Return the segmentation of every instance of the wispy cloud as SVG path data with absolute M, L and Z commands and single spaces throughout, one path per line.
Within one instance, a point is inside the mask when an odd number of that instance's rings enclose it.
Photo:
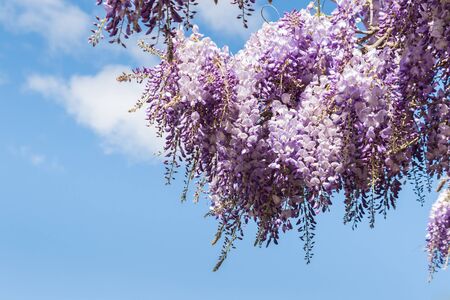
M 258 29 L 261 25 L 263 21 L 259 14 L 255 12 L 251 16 L 247 17 L 248 21 L 248 29 L 244 28 L 242 21 L 235 18 L 243 12 L 236 5 L 232 5 L 229 1 L 219 1 L 217 5 L 212 5 L 212 1 L 200 1 L 198 8 L 198 12 L 197 17 L 206 25 L 218 34 L 224 34 L 232 37 L 237 36 L 243 39 L 247 38 L 250 34 Z M 259 7 L 256 7 L 255 11 L 258 11 Z
M 95 19 L 94 15 L 88 14 L 70 0 L 0 0 L 0 25 L 10 32 L 17 34 L 35 33 L 46 40 L 51 51 L 61 51 L 65 54 L 75 54 L 86 53 L 111 56 L 120 55 L 128 56 L 141 65 L 149 66 L 153 61 L 152 56 L 142 51 L 137 45 L 138 40 L 145 37 L 141 35 L 133 35 L 126 41 L 127 50 L 117 44 L 109 45 L 106 31 L 105 38 L 96 48 L 94 52 L 85 51 L 93 46 L 88 43 L 88 39 L 91 34 L 91 29 L 95 29 L 92 23 Z M 92 0 L 92 6 L 95 7 L 95 1 Z M 0 75 L 0 85 L 2 81 Z
M 64 168 L 56 158 L 51 158 L 44 154 L 33 151 L 30 147 L 22 145 L 23 146 L 13 146 L 9 147 L 10 153 L 26 161 L 32 165 L 41 168 L 53 171 L 57 171 L 60 172 L 64 170 Z
M 155 129 L 146 126 L 145 113 L 142 109 L 135 113 L 127 113 L 142 93 L 142 85 L 130 83 L 119 83 L 114 79 L 128 68 L 126 66 L 107 66 L 94 76 L 73 76 L 67 81 L 52 76 L 36 75 L 30 76 L 27 81 L 27 87 L 55 101 L 64 107 L 68 113 L 74 117 L 81 124 L 89 128 L 101 137 L 102 143 L 106 153 L 113 153 L 118 152 L 126 154 L 133 159 L 144 160 L 154 159 L 154 154 L 162 149 L 163 140 L 157 137 Z
M 71 1 L 59 0 L 16 0 L 12 1 L 8 0 L 0 0 L 0 22 L 7 30 L 18 33 L 36 33 L 48 40 L 50 48 L 54 50 L 61 50 L 67 52 L 75 50 L 82 42 L 86 43 L 89 32 L 91 22 L 91 18 L 79 8 L 71 3 Z

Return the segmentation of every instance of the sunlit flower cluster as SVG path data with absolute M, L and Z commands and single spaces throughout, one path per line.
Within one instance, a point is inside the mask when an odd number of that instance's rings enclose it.
M 236 239 L 242 238 L 244 224 L 253 219 L 259 226 L 255 244 L 278 242 L 279 233 L 296 227 L 305 243 L 306 259 L 311 259 L 316 213 L 328 211 L 333 194 L 344 191 L 346 211 L 344 221 L 355 225 L 367 215 L 372 227 L 377 213 L 386 214 L 390 208 L 394 208 L 404 179 L 410 178 L 420 201 L 430 178 L 449 174 L 450 134 L 449 84 L 450 66 L 449 60 L 450 16 L 449 2 L 445 0 L 412 1 L 408 0 L 341 0 L 330 16 L 313 12 L 311 6 L 304 10 L 288 13 L 277 22 L 266 24 L 250 38 L 243 50 L 233 56 L 226 47 L 220 50 L 209 38 L 204 38 L 195 27 L 191 36 L 187 37 L 179 30 L 172 39 L 170 52 L 161 53 L 147 46 L 147 51 L 159 54 L 162 63 L 151 69 L 139 69 L 124 79 L 137 78 L 147 80 L 144 94 L 138 106 L 147 105 L 148 120 L 157 126 L 166 140 L 167 179 L 171 181 L 176 168 L 184 164 L 186 168 L 186 187 L 183 198 L 188 194 L 189 183 L 196 182 L 195 199 L 204 191 L 211 200 L 211 214 L 219 220 L 218 240 L 224 234 L 225 243 L 219 266 Z M 447 224 L 437 221 L 430 228 L 430 243 L 438 246 L 441 252 L 448 248 L 448 206 L 441 201 L 434 207 L 436 221 L 446 209 Z

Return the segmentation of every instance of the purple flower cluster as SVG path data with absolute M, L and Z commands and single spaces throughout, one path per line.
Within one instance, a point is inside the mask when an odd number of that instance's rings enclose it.
M 98 23 L 94 23 L 96 30 L 92 30 L 93 34 L 88 41 L 95 46 L 103 36 L 102 35 L 103 28 L 113 39 L 109 42 L 113 43 L 116 42 L 125 46 L 122 40 L 122 36 L 127 39 L 130 35 L 141 32 L 144 26 L 145 34 L 156 34 L 155 39 L 161 32 L 165 37 L 165 42 L 170 44 L 174 29 L 174 23 L 182 24 L 187 28 L 192 28 L 191 22 L 196 12 L 194 9 L 198 4 L 198 0 L 96 0 L 97 5 L 103 5 L 106 13 L 103 19 L 97 18 Z M 237 17 L 242 20 L 244 27 L 247 27 L 247 17 L 253 10 L 254 0 L 231 0 L 230 3 L 237 6 L 241 10 L 241 14 Z M 216 4 L 219 0 L 213 0 Z
M 172 180 L 176 167 L 186 164 L 186 185 L 193 181 L 197 183 L 196 199 L 204 189 L 211 202 L 210 214 L 219 219 L 218 240 L 224 232 L 225 243 L 219 266 L 236 239 L 242 238 L 242 225 L 253 219 L 259 226 L 255 244 L 278 242 L 280 233 L 297 227 L 305 246 L 307 260 L 311 258 L 316 213 L 328 211 L 333 194 L 344 191 L 346 208 L 345 221 L 355 225 L 367 215 L 373 227 L 376 215 L 395 207 L 402 180 L 406 177 L 414 181 L 419 198 L 423 191 L 422 180 L 449 174 L 450 135 L 449 62 L 450 15 L 449 2 L 436 0 L 417 1 L 405 0 L 341 0 L 330 16 L 312 13 L 310 8 L 288 13 L 277 22 L 266 24 L 250 38 L 244 49 L 232 56 L 226 47 L 220 50 L 209 38 L 204 38 L 195 26 L 189 38 L 179 30 L 171 41 L 173 48 L 167 54 L 159 53 L 162 62 L 152 69 L 137 69 L 132 77 L 147 78 L 145 91 L 138 106 L 147 103 L 148 120 L 157 126 L 166 140 L 167 180 Z M 448 231 L 446 240 L 441 240 L 442 225 L 434 225 L 436 229 L 430 239 L 432 246 L 446 244 L 438 251 L 448 250 Z M 436 219 L 441 217 L 444 207 L 443 202 L 435 208 Z M 148 52 L 158 52 L 147 45 Z
M 430 269 L 431 274 L 436 271 L 437 268 L 441 267 L 445 267 L 448 265 L 450 256 L 450 187 L 442 190 L 437 200 L 433 205 L 431 211 L 427 231 L 427 250 L 429 255 Z

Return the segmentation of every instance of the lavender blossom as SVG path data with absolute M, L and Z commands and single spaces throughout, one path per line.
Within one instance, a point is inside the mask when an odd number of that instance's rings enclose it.
M 259 226 L 255 245 L 278 243 L 280 233 L 296 227 L 305 246 L 307 262 L 311 259 L 316 214 L 329 211 L 334 194 L 344 191 L 346 211 L 344 221 L 355 226 L 367 216 L 372 227 L 379 212 L 385 216 L 389 209 L 395 208 L 403 179 L 408 178 L 413 182 L 419 199 L 423 199 L 423 185 L 433 177 L 449 175 L 450 132 L 449 79 L 450 72 L 448 43 L 450 18 L 448 1 L 429 0 L 425 1 L 392 0 L 383 1 L 341 0 L 330 17 L 313 12 L 312 7 L 288 13 L 276 22 L 264 24 L 260 30 L 252 35 L 243 49 L 233 56 L 226 47 L 220 49 L 194 25 L 191 36 L 185 36 L 181 30 L 171 31 L 168 36 L 170 48 L 164 53 L 142 44 L 146 51 L 160 56 L 162 63 L 152 68 L 138 69 L 132 74 L 122 76 L 121 80 L 147 81 L 144 93 L 137 107 L 146 105 L 148 121 L 157 127 L 165 139 L 166 177 L 169 182 L 173 179 L 177 168 L 184 164 L 186 168 L 183 200 L 189 193 L 189 185 L 193 183 L 197 186 L 194 197 L 197 201 L 202 192 L 208 196 L 211 208 L 209 214 L 218 219 L 219 227 L 214 243 L 223 235 L 226 242 L 217 269 L 236 240 L 242 237 L 244 224 L 252 220 Z M 435 267 L 440 267 L 448 253 L 448 189 L 434 207 L 429 227 L 428 246 Z M 107 29 L 117 34 L 117 24 L 127 16 L 131 22 L 137 18 L 130 1 L 107 1 Z M 142 15 L 150 18 L 152 11 L 141 10 Z
M 433 205 L 430 214 L 426 237 L 427 243 L 427 249 L 429 256 L 430 272 L 431 274 L 436 271 L 440 267 L 446 267 L 448 264 L 450 256 L 450 189 L 446 188 L 441 191 L 437 200 Z

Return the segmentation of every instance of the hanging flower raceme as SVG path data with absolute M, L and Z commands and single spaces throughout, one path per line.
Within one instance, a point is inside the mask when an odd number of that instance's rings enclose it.
M 214 243 L 223 235 L 225 240 L 223 251 L 216 269 L 220 266 L 237 239 L 243 236 L 243 225 L 252 220 L 259 226 L 255 245 L 278 243 L 280 233 L 297 227 L 305 246 L 307 260 L 311 259 L 316 215 L 329 209 L 334 194 L 344 191 L 346 210 L 344 221 L 356 225 L 367 215 L 372 227 L 377 213 L 386 214 L 389 209 L 395 207 L 403 178 L 411 178 L 419 199 L 423 201 L 423 184 L 433 176 L 449 175 L 450 136 L 448 43 L 439 40 L 449 37 L 447 1 L 425 1 L 420 5 L 413 1 L 401 0 L 382 1 L 342 0 L 331 16 L 312 13 L 311 8 L 289 13 L 276 22 L 264 25 L 236 55 L 231 55 L 227 48 L 220 49 L 208 38 L 204 38 L 194 26 L 192 36 L 187 37 L 180 31 L 174 33 L 167 53 L 161 53 L 143 44 L 145 50 L 160 56 L 162 63 L 152 68 L 137 69 L 133 74 L 121 76 L 122 80 L 146 80 L 145 92 L 137 107 L 146 105 L 148 120 L 157 127 L 166 141 L 165 151 L 168 181 L 172 180 L 175 171 L 183 162 L 186 167 L 186 187 L 182 195 L 185 200 L 190 182 L 197 182 L 196 200 L 203 190 L 209 197 L 211 206 L 210 214 L 218 219 L 219 227 Z M 445 241 L 442 220 L 449 216 L 443 199 L 436 205 L 430 227 L 429 247 L 434 260 L 448 250 L 448 233 Z
M 437 200 L 433 205 L 431 211 L 427 231 L 427 249 L 429 256 L 430 274 L 436 271 L 437 268 L 442 267 L 447 267 L 450 257 L 450 187 L 444 188 L 441 187 L 442 189 Z M 442 185 L 446 184 L 445 179 L 444 179 L 441 184 Z
M 146 35 L 150 35 L 154 39 L 158 39 L 161 33 L 164 37 L 166 43 L 170 45 L 174 30 L 177 26 L 185 25 L 183 26 L 188 29 L 192 28 L 191 20 L 193 19 L 196 13 L 195 7 L 199 4 L 198 0 L 96 0 L 96 5 L 102 5 L 105 10 L 105 14 L 104 18 L 97 17 L 96 29 L 92 31 L 93 35 L 89 38 L 89 42 L 95 47 L 103 37 L 103 31 L 106 31 L 111 39 L 109 43 L 118 43 L 125 47 L 124 39 L 128 39 L 133 34 L 142 32 L 144 30 Z M 256 0 L 229 0 L 230 5 L 236 5 L 241 13 L 236 17 L 241 20 L 244 27 L 248 27 L 248 17 L 253 11 L 253 6 Z M 215 4 L 218 4 L 218 0 L 214 0 Z

